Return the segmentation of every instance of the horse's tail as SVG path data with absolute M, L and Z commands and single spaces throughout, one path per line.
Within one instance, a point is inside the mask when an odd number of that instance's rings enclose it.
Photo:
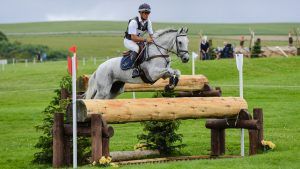
M 86 92 L 83 94 L 83 98 L 86 99 L 93 99 L 96 94 L 97 90 L 96 85 L 95 81 L 96 83 L 95 76 L 95 71 L 90 78 L 88 83 L 88 87 Z

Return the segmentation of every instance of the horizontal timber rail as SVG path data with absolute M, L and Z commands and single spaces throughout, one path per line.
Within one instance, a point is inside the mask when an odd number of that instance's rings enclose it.
M 78 122 L 84 122 L 89 121 L 92 114 L 100 114 L 107 123 L 117 123 L 136 122 L 153 120 L 158 121 L 162 121 L 180 119 L 216 118 L 234 117 L 238 116 L 240 111 L 248 109 L 247 101 L 239 97 L 183 97 L 179 98 L 155 98 L 133 99 L 124 99 L 102 100 L 77 100 L 77 118 Z M 72 111 L 70 108 L 68 111 Z
M 177 91 L 196 91 L 203 90 L 203 89 L 209 82 L 207 78 L 203 75 L 182 75 L 179 77 L 179 81 L 177 85 L 174 90 Z M 147 92 L 160 91 L 164 91 L 165 86 L 169 83 L 169 79 L 160 79 L 155 83 L 153 85 L 144 83 L 140 84 L 134 84 L 126 83 L 124 89 L 125 87 L 125 92 Z M 88 84 L 89 76 L 84 76 L 79 78 L 78 81 L 78 91 L 85 92 L 88 86 Z

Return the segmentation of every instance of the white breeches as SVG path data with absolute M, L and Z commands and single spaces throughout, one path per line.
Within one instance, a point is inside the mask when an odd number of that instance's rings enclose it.
M 124 46 L 128 49 L 132 51 L 135 51 L 137 54 L 139 51 L 139 47 L 136 43 L 131 40 L 129 40 L 125 38 L 124 39 Z

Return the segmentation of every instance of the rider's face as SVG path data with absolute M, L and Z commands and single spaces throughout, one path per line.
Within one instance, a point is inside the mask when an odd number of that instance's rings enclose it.
M 143 20 L 147 20 L 149 16 L 150 12 L 144 11 L 145 12 L 140 12 L 141 17 Z

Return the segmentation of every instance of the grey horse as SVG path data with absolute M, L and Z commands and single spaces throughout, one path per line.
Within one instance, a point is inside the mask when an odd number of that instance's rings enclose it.
M 84 95 L 84 99 L 112 99 L 124 92 L 124 84 L 127 83 L 153 83 L 161 78 L 165 79 L 170 77 L 170 84 L 166 85 L 166 89 L 171 90 L 176 86 L 180 75 L 180 71 L 176 69 L 172 69 L 170 66 L 171 60 L 169 53 L 174 53 L 180 58 L 183 63 L 187 63 L 189 59 L 188 46 L 189 41 L 187 37 L 188 28 L 182 28 L 178 30 L 173 29 L 169 29 L 159 30 L 153 34 L 154 43 L 146 44 L 145 51 L 146 54 L 145 61 L 140 64 L 140 68 L 143 72 L 144 76 L 133 78 L 131 77 L 132 73 L 132 69 L 122 70 L 120 66 L 122 57 L 117 57 L 110 59 L 99 65 L 96 71 L 92 75 L 89 80 L 88 88 Z

